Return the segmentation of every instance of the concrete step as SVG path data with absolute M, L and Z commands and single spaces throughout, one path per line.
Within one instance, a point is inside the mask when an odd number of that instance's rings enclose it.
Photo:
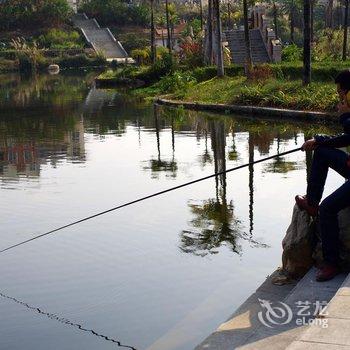
M 119 42 L 115 40 L 113 36 L 107 28 L 100 28 L 97 22 L 93 19 L 89 19 L 83 14 L 78 14 L 72 17 L 73 23 L 79 28 L 83 30 L 85 36 L 87 41 L 92 44 L 93 48 L 97 51 L 102 51 L 105 55 L 107 59 L 124 59 L 128 57 L 127 53 L 125 51 Z
M 239 64 L 243 64 L 246 60 L 245 37 L 243 30 L 235 30 L 231 31 L 226 31 L 225 34 L 226 39 L 228 42 L 231 53 L 233 63 Z M 263 63 L 271 61 L 267 52 L 266 47 L 259 29 L 253 29 L 249 31 L 251 43 L 251 50 L 253 63 Z
M 257 290 L 252 296 L 248 298 L 226 322 L 219 326 L 219 328 L 199 345 L 195 350 L 229 350 L 233 349 L 248 350 L 283 350 L 299 339 L 308 327 L 307 323 L 311 320 L 315 318 L 314 313 L 319 303 L 330 301 L 344 281 L 347 275 L 343 274 L 338 276 L 333 280 L 321 283 L 315 281 L 316 270 L 313 268 L 296 284 L 277 286 L 272 284 L 271 281 L 279 272 L 274 272 Z M 266 304 L 270 305 L 277 315 L 280 316 L 285 312 L 285 317 L 272 317 L 272 313 L 267 312 Z M 300 313 L 302 305 L 309 305 L 310 308 L 305 311 L 311 315 L 301 316 Z M 268 314 L 271 318 L 275 323 L 269 321 Z M 297 321 L 301 319 L 304 323 Z

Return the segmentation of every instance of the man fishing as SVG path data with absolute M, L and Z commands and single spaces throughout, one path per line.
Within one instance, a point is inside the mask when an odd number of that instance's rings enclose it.
M 336 276 L 340 271 L 339 264 L 339 237 L 338 214 L 340 210 L 350 206 L 350 183 L 348 180 L 334 192 L 321 202 L 321 200 L 329 168 L 332 168 L 346 179 L 350 179 L 350 159 L 347 153 L 338 149 L 350 145 L 350 71 L 347 70 L 340 73 L 335 80 L 340 101 L 338 108 L 340 116 L 339 120 L 343 127 L 344 133 L 337 136 L 323 136 L 317 135 L 303 144 L 302 150 L 307 151 L 313 150 L 314 154 L 310 173 L 308 178 L 307 191 L 305 196 L 297 195 L 295 199 L 298 206 L 301 210 L 305 210 L 309 215 L 315 216 L 319 213 L 320 227 L 324 263 L 317 272 L 316 280 L 321 282 L 329 280 Z

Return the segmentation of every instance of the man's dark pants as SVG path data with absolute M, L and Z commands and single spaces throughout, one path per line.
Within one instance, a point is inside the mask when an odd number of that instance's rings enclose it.
M 350 206 L 350 181 L 346 181 L 343 185 L 330 195 L 324 199 L 320 205 L 319 210 L 320 227 L 324 260 L 329 263 L 337 264 L 339 259 L 339 237 L 338 214 L 340 210 Z M 318 146 L 314 152 L 314 155 L 311 170 L 308 181 L 307 194 L 309 204 L 313 205 L 317 205 L 321 200 L 329 168 L 332 168 L 346 179 L 350 179 L 350 168 L 347 163 L 349 157 L 347 153 L 337 149 L 324 146 Z

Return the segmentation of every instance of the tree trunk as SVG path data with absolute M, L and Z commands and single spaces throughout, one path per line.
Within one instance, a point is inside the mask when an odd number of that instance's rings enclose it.
M 278 15 L 277 10 L 276 2 L 274 0 L 273 2 L 273 17 L 274 21 L 275 35 L 275 39 L 278 39 L 278 32 L 277 15 Z
M 343 48 L 342 59 L 344 62 L 347 58 L 347 47 L 348 29 L 348 20 L 349 4 L 349 0 L 345 0 L 345 11 L 344 22 L 344 26 L 343 31 L 344 29 L 343 40 Z
M 212 0 L 208 0 L 208 12 L 207 27 L 208 47 L 207 51 L 208 49 L 206 60 L 209 65 L 212 65 L 213 63 L 213 5 Z
M 216 49 L 217 53 L 216 57 L 217 69 L 217 76 L 219 77 L 223 77 L 224 75 L 224 62 L 223 58 L 222 37 L 221 28 L 220 7 L 220 0 L 213 0 L 213 15 L 215 22 L 215 31 L 217 48 Z
M 253 64 L 252 62 L 251 47 L 249 31 L 248 6 L 247 1 L 247 0 L 243 0 L 244 23 L 245 42 L 246 52 L 246 60 L 245 64 L 246 74 L 249 76 L 252 69 Z
M 303 64 L 303 85 L 309 85 L 311 81 L 311 10 L 310 1 L 312 0 L 304 0 L 304 33 Z
M 156 61 L 156 52 L 155 35 L 155 31 L 154 12 L 154 0 L 151 0 L 151 60 L 153 65 Z
M 310 7 L 311 5 L 311 17 L 310 22 L 311 20 L 310 26 L 311 24 L 311 29 L 310 38 L 312 44 L 314 41 L 314 12 L 315 4 L 316 0 L 311 0 Z
M 171 34 L 170 22 L 169 13 L 169 5 L 168 0 L 166 0 L 166 16 L 167 34 L 167 47 L 169 51 L 170 55 L 172 51 Z
M 204 24 L 203 17 L 203 5 L 202 0 L 200 0 L 200 17 L 201 27 L 201 31 L 203 31 Z
M 228 15 L 227 22 L 227 29 L 229 30 L 231 23 L 231 13 L 230 4 L 228 1 L 227 6 Z
M 290 38 L 292 45 L 295 41 L 294 32 L 294 4 L 292 8 L 291 7 L 290 18 Z
M 327 7 L 326 14 L 326 27 L 333 28 L 333 8 L 334 2 L 333 0 L 329 0 Z

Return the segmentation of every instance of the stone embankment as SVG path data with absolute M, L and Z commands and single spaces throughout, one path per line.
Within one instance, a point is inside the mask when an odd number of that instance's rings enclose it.
M 285 119 L 295 119 L 308 121 L 333 122 L 337 122 L 338 119 L 334 113 L 311 111 L 294 110 L 270 107 L 250 106 L 239 105 L 217 104 L 211 103 L 191 102 L 175 100 L 171 100 L 164 98 L 157 98 L 155 101 L 156 104 L 172 107 L 182 107 L 186 109 L 190 109 L 200 111 L 206 111 L 224 113 L 231 113 L 252 115 L 263 118 L 269 117 Z
M 305 212 L 299 210 L 296 205 L 293 210 L 292 221 L 283 240 L 282 268 L 276 271 L 239 307 L 237 311 L 212 334 L 199 345 L 195 350 L 225 350 L 238 349 L 251 350 L 255 349 L 264 350 L 279 350 L 286 349 L 290 350 L 325 349 L 329 350 L 350 349 L 350 276 L 345 272 L 330 281 L 320 283 L 315 280 L 316 269 L 313 265 L 320 263 L 322 259 L 317 220 L 311 219 Z M 340 257 L 343 270 L 349 272 L 350 264 L 350 207 L 339 213 L 340 241 Z

